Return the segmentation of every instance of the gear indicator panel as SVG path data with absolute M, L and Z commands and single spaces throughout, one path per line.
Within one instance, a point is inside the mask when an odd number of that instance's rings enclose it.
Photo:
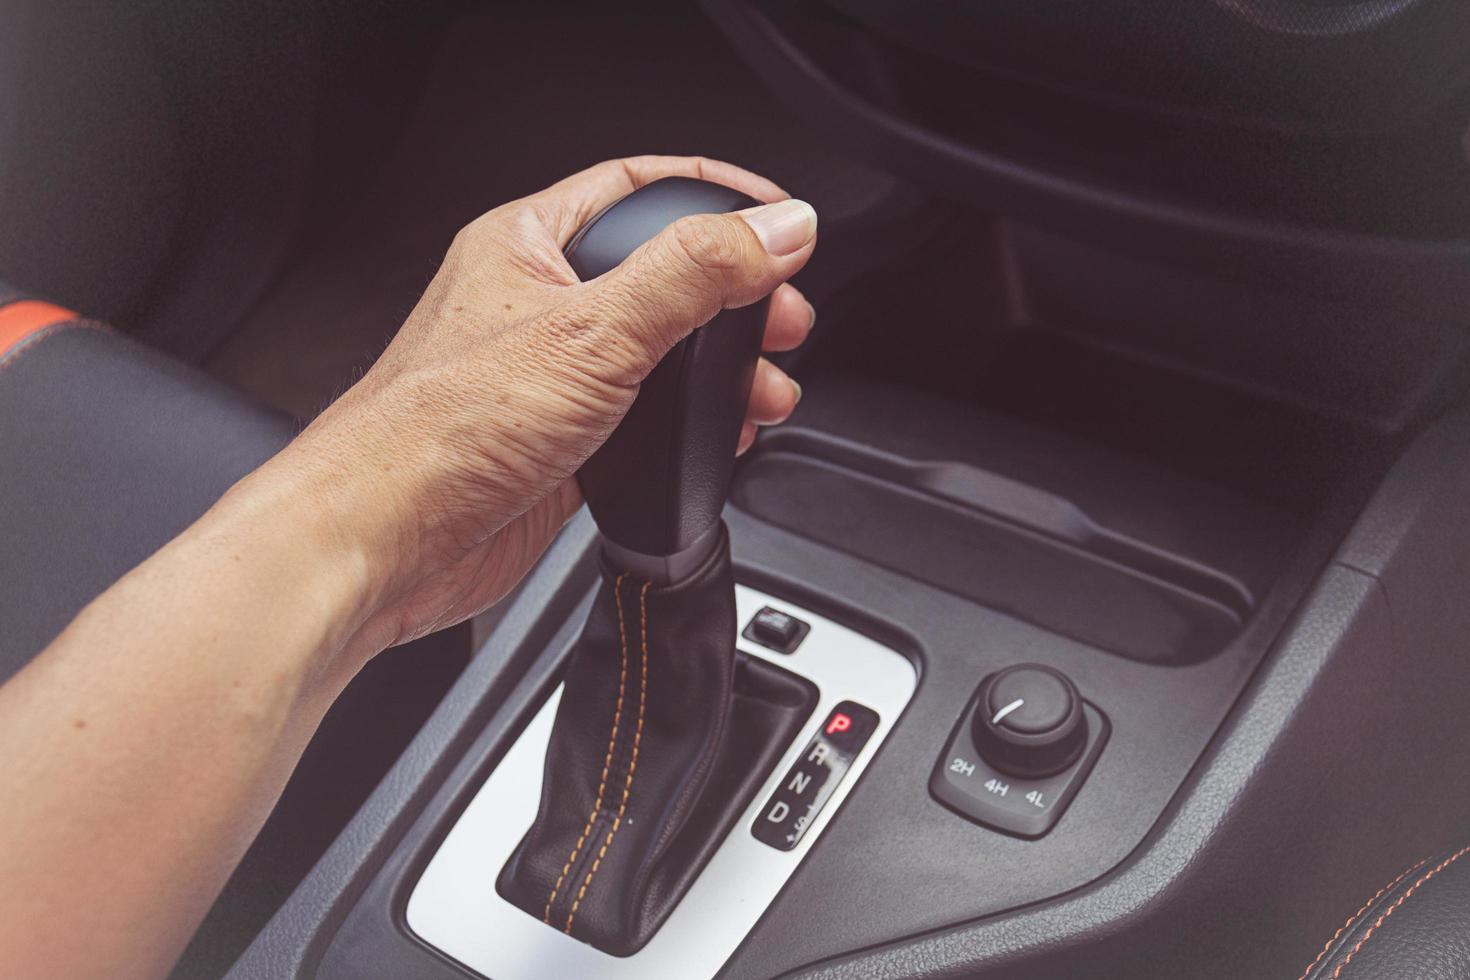
M 853 701 L 842 701 L 830 712 L 760 812 L 751 828 L 752 834 L 756 839 L 779 850 L 788 851 L 796 847 L 807 829 L 840 784 L 851 765 L 880 723 L 878 713 Z

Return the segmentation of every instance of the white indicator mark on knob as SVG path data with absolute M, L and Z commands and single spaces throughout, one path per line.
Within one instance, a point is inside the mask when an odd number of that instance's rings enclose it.
M 1023 698 L 1018 698 L 997 711 L 992 720 L 991 725 L 997 725 L 1006 717 L 1011 713 L 1023 706 L 1025 702 Z

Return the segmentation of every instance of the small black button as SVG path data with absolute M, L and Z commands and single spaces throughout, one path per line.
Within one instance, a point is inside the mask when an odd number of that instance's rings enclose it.
M 754 616 L 743 632 L 744 637 L 781 653 L 791 653 L 797 648 L 810 630 L 809 625 L 796 617 L 771 607 L 763 607 Z
M 795 848 L 809 826 L 838 787 L 852 763 L 876 729 L 880 719 L 875 711 L 851 701 L 843 701 L 832 710 L 757 816 L 751 830 L 755 838 L 779 850 L 788 851 Z

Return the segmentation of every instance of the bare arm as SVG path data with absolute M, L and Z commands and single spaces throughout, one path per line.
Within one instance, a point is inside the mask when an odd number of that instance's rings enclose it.
M 155 977 L 165 974 L 262 823 L 328 705 L 363 664 L 381 649 L 471 616 L 504 595 L 581 502 L 573 474 L 629 407 L 640 380 L 671 345 L 725 306 L 749 304 L 804 265 L 814 243 L 815 220 L 802 204 L 776 204 L 756 215 L 690 218 L 593 283 L 578 284 L 559 251 L 580 224 L 634 186 L 677 172 L 721 180 L 768 201 L 785 197 L 767 181 L 727 165 L 678 158 L 640 158 L 599 165 L 532 197 L 491 212 L 462 232 L 425 296 L 378 364 L 286 450 L 235 487 L 199 521 L 91 603 L 45 651 L 0 690 L 0 975 L 7 977 Z M 789 415 L 797 392 L 780 371 L 761 364 L 745 433 Z M 793 288 L 781 285 L 772 304 L 767 349 L 794 347 L 810 327 L 811 309 Z
M 288 482 L 263 472 L 235 490 L 200 522 L 93 601 L 43 654 L 0 689 L 0 799 L 5 799 L 0 827 L 0 974 L 18 977 L 164 974 L 263 821 L 315 726 L 363 653 L 344 649 L 364 606 L 365 560 L 309 511 L 310 498 L 292 494 Z

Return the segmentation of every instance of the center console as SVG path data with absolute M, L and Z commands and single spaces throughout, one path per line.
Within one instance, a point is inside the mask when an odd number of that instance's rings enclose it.
M 232 971 L 233 980 L 605 977 L 735 978 L 1269 976 L 1310 960 L 1362 890 L 1462 834 L 1470 786 L 1446 776 L 1442 761 L 1470 748 L 1459 717 L 1470 683 L 1458 660 L 1470 618 L 1462 595 L 1470 546 L 1470 416 L 1448 412 L 1411 435 L 1211 387 L 1147 360 L 1120 359 L 1055 332 L 1015 331 L 972 368 L 948 372 L 943 352 L 926 346 L 919 369 L 906 366 L 887 308 L 849 310 L 843 328 L 860 328 L 809 364 L 797 414 L 761 439 L 733 473 L 728 496 L 678 492 L 657 512 L 613 474 L 550 549 L 438 710 L 332 849 Z M 672 429 L 621 453 L 657 470 L 662 484 L 700 488 Z M 674 597 L 686 581 L 713 583 L 699 599 Z M 694 390 L 685 377 L 660 390 L 676 400 Z
M 1460 791 L 1425 763 L 1443 732 L 1413 720 L 1453 711 L 1463 683 L 1428 659 L 1450 639 L 1438 595 L 1470 531 L 1447 517 L 1470 481 L 1470 422 L 1453 416 L 1436 426 L 1362 499 L 1326 503 L 1312 519 L 1020 422 L 897 388 L 835 377 L 810 381 L 796 417 L 743 461 L 725 515 L 737 585 L 738 652 L 809 683 L 816 694 L 692 886 L 645 947 L 628 957 L 609 955 L 528 915 L 498 894 L 495 879 L 534 815 L 544 747 L 569 655 L 599 587 L 597 532 L 584 516 L 565 530 L 428 725 L 321 864 L 233 971 L 232 978 L 671 976 L 1115 976 L 1145 955 L 1174 970 L 1244 928 L 1260 931 L 1262 947 L 1238 953 L 1247 974 L 1301 952 L 1269 930 L 1276 907 L 1316 908 L 1315 888 L 1352 887 L 1379 868 L 1343 865 L 1351 825 L 1395 824 L 1413 791 L 1416 820 L 1400 832 L 1405 849 L 1428 848 L 1456 825 Z M 832 765 L 822 785 L 802 764 L 821 745 Z M 1358 774 L 1335 767 L 1342 752 L 1361 751 Z M 1366 855 L 1391 877 L 1400 854 Z M 1314 815 L 1324 806 L 1347 818 L 1324 825 Z
M 497 893 L 494 882 L 534 818 L 546 749 L 560 689 L 553 691 L 459 817 L 412 888 L 405 911 L 406 927 L 421 941 L 485 977 L 713 977 L 774 900 L 838 812 L 907 705 L 918 680 L 914 663 L 906 656 L 826 618 L 750 588 L 738 588 L 739 621 L 747 625 L 740 644 L 742 655 L 761 659 L 808 682 L 813 693 L 798 732 L 769 773 L 761 773 L 759 788 L 703 871 L 647 945 L 627 957 L 612 956 L 530 916 Z

